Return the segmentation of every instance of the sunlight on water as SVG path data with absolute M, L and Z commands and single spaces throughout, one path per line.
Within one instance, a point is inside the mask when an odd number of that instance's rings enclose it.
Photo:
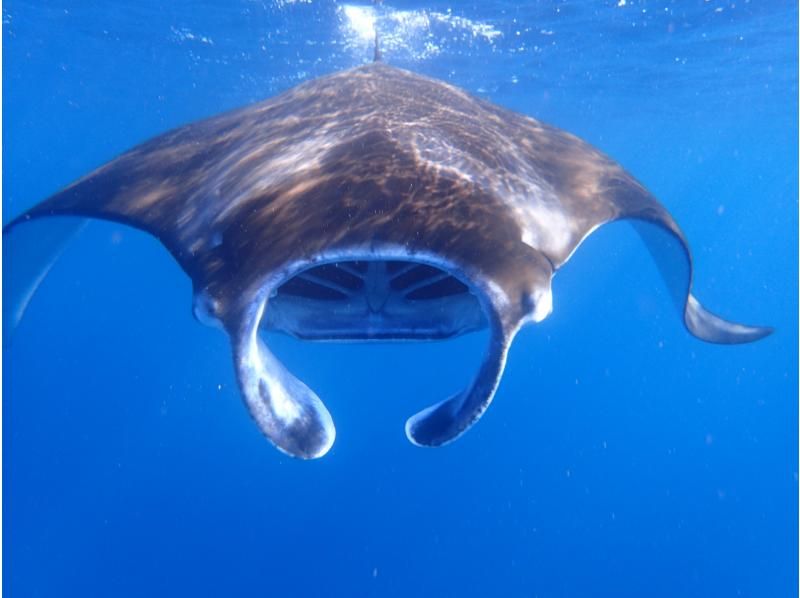
M 342 5 L 340 9 L 346 29 L 346 35 L 351 43 L 356 42 L 370 43 L 374 39 L 375 33 L 375 10 L 373 7 L 349 5 Z
M 429 59 L 440 54 L 444 45 L 457 41 L 479 41 L 491 46 L 503 35 L 494 25 L 452 14 L 450 9 L 446 12 L 424 10 L 396 10 L 385 6 L 378 9 L 371 6 L 344 4 L 339 7 L 340 33 L 344 39 L 344 44 L 350 53 L 357 57 L 371 56 L 369 50 L 374 42 L 376 28 L 380 36 L 380 44 L 383 52 L 393 57 L 416 62 Z

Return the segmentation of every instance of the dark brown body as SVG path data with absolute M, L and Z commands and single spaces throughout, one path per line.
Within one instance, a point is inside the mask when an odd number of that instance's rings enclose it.
M 551 309 L 550 279 L 586 236 L 602 223 L 621 218 L 634 218 L 662 268 L 677 263 L 679 272 L 665 275 L 691 333 L 713 342 L 743 342 L 763 337 L 768 330 L 731 324 L 708 313 L 690 296 L 691 262 L 683 235 L 665 209 L 615 162 L 574 136 L 476 98 L 455 87 L 376 62 L 303 84 L 268 101 L 174 130 L 137 147 L 40 204 L 6 228 L 6 235 L 20 223 L 45 216 L 71 215 L 117 220 L 157 235 L 192 279 L 205 317 L 221 323 L 231 336 L 242 390 L 251 412 L 267 435 L 283 450 L 301 457 L 321 456 L 334 441 L 330 417 L 314 394 L 285 370 L 256 337 L 271 298 L 288 280 L 322 264 L 340 264 L 359 279 L 361 261 L 416 261 L 454 276 L 474 295 L 473 308 L 485 311 L 485 317 L 454 317 L 439 336 L 462 332 L 479 321 L 490 326 L 493 335 L 484 365 L 472 388 L 410 419 L 406 431 L 417 444 L 436 445 L 452 440 L 480 416 L 491 399 L 503 368 L 507 348 L 520 324 L 545 318 Z M 373 309 L 371 324 L 344 301 L 341 323 L 331 327 L 330 338 L 373 338 L 412 337 L 423 307 L 381 315 L 374 288 L 366 303 Z M 328 304 L 306 297 L 304 329 L 325 318 Z M 283 315 L 298 299 L 288 299 L 285 307 L 276 299 L 273 314 Z M 361 284 L 382 284 L 380 277 L 365 274 Z M 436 303 L 444 313 L 456 303 Z M 391 281 L 383 268 L 387 294 Z M 287 322 L 284 316 L 264 321 Z
M 573 136 L 475 98 L 454 87 L 378 63 L 303 84 L 271 100 L 175 130 L 142 145 L 77 182 L 34 210 L 33 214 L 74 214 L 118 220 L 158 235 L 196 283 L 227 305 L 268 272 L 291 260 L 312 256 L 326 249 L 384 242 L 449 256 L 509 284 L 535 249 L 558 267 L 591 228 L 622 215 L 668 218 L 662 208 L 618 165 Z M 562 232 L 566 241 L 558 247 L 532 247 L 521 242 L 526 228 L 559 226 L 563 223 L 521 221 L 518 210 L 536 203 L 563 214 L 569 229 Z

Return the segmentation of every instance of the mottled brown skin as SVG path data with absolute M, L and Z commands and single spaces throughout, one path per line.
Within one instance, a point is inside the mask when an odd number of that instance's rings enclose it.
M 673 223 L 661 206 L 615 163 L 578 138 L 473 97 L 452 86 L 376 62 L 306 83 L 267 101 L 174 130 L 141 145 L 100 168 L 33 209 L 27 216 L 70 214 L 117 220 L 157 235 L 200 288 L 218 300 L 222 316 L 265 275 L 286 262 L 306 258 L 323 250 L 384 243 L 440 254 L 500 284 L 513 297 L 525 292 L 542 274 L 542 254 L 555 268 L 562 264 L 586 234 L 599 223 L 623 216 L 641 216 Z M 521 243 L 524 226 L 509 205 L 511 201 L 536 203 L 546 201 L 523 184 L 530 171 L 539 174 L 542 186 L 550 186 L 571 226 L 569 242 L 559 253 Z M 306 159 L 296 147 L 317 135 L 318 162 L 292 173 L 295 161 Z M 450 160 L 458 164 L 459 171 L 441 166 Z
M 491 337 L 483 365 L 470 388 L 408 419 L 407 437 L 418 445 L 435 446 L 454 440 L 482 415 L 495 393 L 513 336 L 524 322 L 542 320 L 550 311 L 550 279 L 586 236 L 599 225 L 620 218 L 633 218 L 662 271 L 689 330 L 701 339 L 721 343 L 749 342 L 767 335 L 770 330 L 729 323 L 706 311 L 691 294 L 691 259 L 683 235 L 666 210 L 615 162 L 574 136 L 476 98 L 455 87 L 376 62 L 306 83 L 262 103 L 183 127 L 134 148 L 27 212 L 4 230 L 4 243 L 15 224 L 42 216 L 75 215 L 120 221 L 158 236 L 192 279 L 203 311 L 222 323 L 231 337 L 240 390 L 260 429 L 283 451 L 302 458 L 320 457 L 328 451 L 336 438 L 331 416 L 314 393 L 289 373 L 270 352 L 257 333 L 272 291 L 303 268 L 322 260 L 400 260 L 429 262 L 466 282 L 485 314 Z M 380 338 L 380 323 L 371 327 L 369 316 L 356 315 L 346 331 L 358 338 Z M 24 308 L 27 290 L 42 280 L 36 271 L 18 270 L 26 281 L 14 302 Z M 332 312 L 322 310 L 313 314 L 323 318 Z M 53 262 L 42 259 L 43 272 Z M 447 334 L 465 331 L 451 326 Z

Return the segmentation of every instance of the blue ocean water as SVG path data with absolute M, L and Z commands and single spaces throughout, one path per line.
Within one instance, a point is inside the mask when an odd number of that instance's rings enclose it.
M 649 256 L 627 224 L 608 225 L 591 236 L 554 280 L 554 311 L 548 319 L 519 333 L 493 406 L 467 435 L 443 449 L 420 449 L 407 443 L 402 422 L 417 410 L 465 387 L 480 361 L 486 334 L 431 344 L 320 345 L 273 337 L 275 352 L 326 401 L 337 423 L 337 442 L 325 458 L 308 463 L 285 457 L 264 440 L 239 399 L 227 338 L 192 319 L 190 281 L 156 240 L 116 224 L 95 223 L 76 241 L 49 275 L 3 356 L 3 588 L 12 596 L 743 596 L 794 596 L 797 586 L 798 198 L 797 5 L 778 1 L 645 2 L 641 0 L 459 3 L 387 1 L 377 14 L 367 5 L 302 0 L 43 2 L 9 0 L 3 3 L 3 222 L 129 147 L 167 129 L 275 94 L 303 80 L 369 61 L 372 22 L 382 30 L 386 62 L 455 83 L 477 95 L 571 131 L 613 156 L 653 191 L 675 216 L 692 244 L 696 262 L 695 294 L 710 308 L 737 321 L 775 326 L 775 335 L 749 346 L 705 345 L 685 332 Z

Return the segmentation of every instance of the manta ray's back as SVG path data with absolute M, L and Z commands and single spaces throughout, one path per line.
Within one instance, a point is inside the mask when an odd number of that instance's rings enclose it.
M 309 339 L 358 339 L 443 338 L 488 325 L 491 339 L 483 365 L 470 388 L 412 417 L 407 424 L 408 437 L 418 445 L 440 445 L 457 437 L 481 416 L 496 390 L 510 343 L 521 324 L 543 320 L 552 310 L 551 279 L 587 235 L 606 222 L 631 219 L 657 262 L 688 330 L 703 340 L 720 343 L 750 342 L 768 334 L 770 329 L 733 324 L 706 311 L 690 293 L 693 263 L 683 234 L 665 208 L 618 164 L 572 135 L 478 99 L 452 86 L 377 62 L 300 85 L 271 100 L 171 131 L 127 152 L 20 216 L 4 229 L 4 254 L 11 257 L 9 279 L 4 281 L 18 316 L 62 247 L 80 226 L 80 218 L 105 218 L 143 229 L 159 238 L 191 278 L 195 288 L 195 310 L 202 320 L 220 325 L 230 334 L 242 395 L 261 429 L 281 449 L 297 457 L 321 457 L 334 441 L 333 421 L 318 397 L 284 368 L 259 337 L 258 328 L 273 328 Z M 55 218 L 47 242 L 25 244 L 25 230 Z

